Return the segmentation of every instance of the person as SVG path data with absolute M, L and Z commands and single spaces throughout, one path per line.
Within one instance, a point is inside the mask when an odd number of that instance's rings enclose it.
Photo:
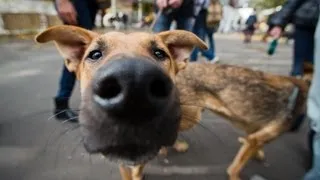
M 153 27 L 153 32 L 157 33 L 163 31 L 170 30 L 171 25 L 173 21 L 176 21 L 177 27 L 177 29 L 181 29 L 189 31 L 193 31 L 192 30 L 194 24 L 195 18 L 193 11 L 194 5 L 194 0 L 155 0 L 155 11 L 158 13 L 160 9 L 162 12 L 156 20 L 156 21 Z
M 73 25 L 88 29 L 90 30 L 94 28 L 95 17 L 98 10 L 98 6 L 97 1 L 93 0 L 55 0 L 54 3 L 59 16 L 65 25 Z M 55 107 L 54 112 L 56 119 L 63 120 L 67 120 L 71 122 L 77 122 L 77 113 L 71 110 L 69 106 L 69 101 L 75 84 L 76 78 L 75 73 L 69 71 L 63 63 L 62 73 L 60 79 L 58 91 L 54 99 Z
M 199 51 L 200 51 L 203 56 L 208 60 L 211 62 L 215 62 L 219 59 L 215 55 L 215 45 L 213 37 L 213 35 L 215 31 L 218 26 L 222 16 L 222 9 L 219 1 L 217 0 L 199 0 L 195 2 L 198 4 L 195 8 L 195 14 L 198 14 L 193 28 L 193 32 L 200 38 L 205 41 L 205 37 L 207 37 L 209 42 L 209 49 L 207 50 L 200 50 L 199 48 L 195 48 L 192 53 L 190 59 L 190 61 L 197 61 L 197 59 Z
M 303 74 L 303 62 L 313 63 L 314 55 L 313 51 L 314 47 L 314 35 L 319 13 L 319 0 L 287 0 L 280 11 L 277 12 L 270 20 L 269 25 L 273 27 L 270 32 L 270 35 L 274 38 L 280 38 L 287 24 L 292 23 L 295 27 L 294 38 L 293 60 L 291 74 L 293 76 L 301 77 Z
M 314 55 L 315 59 L 314 64 L 314 72 L 312 81 L 310 89 L 308 94 L 307 105 L 307 114 L 311 122 L 311 127 L 312 131 L 309 133 L 312 134 L 310 138 L 312 144 L 311 149 L 312 147 L 312 168 L 308 171 L 304 177 L 304 180 L 319 180 L 320 178 L 320 90 L 320 60 L 319 62 L 320 56 L 320 18 L 318 18 L 318 22 L 316 27 L 315 36 L 315 48 Z
M 245 39 L 244 37 L 244 43 L 250 43 L 253 35 L 256 28 L 257 20 L 256 10 L 254 9 L 252 13 L 248 18 L 245 24 L 246 24 L 246 28 L 244 30 Z

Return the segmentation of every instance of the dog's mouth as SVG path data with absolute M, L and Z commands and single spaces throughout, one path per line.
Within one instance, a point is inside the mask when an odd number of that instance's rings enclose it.
M 92 124 L 95 128 L 83 126 L 81 129 L 84 136 L 84 144 L 86 151 L 92 154 L 101 153 L 109 160 L 113 162 L 130 165 L 142 164 L 154 158 L 158 153 L 161 147 L 166 146 L 171 146 L 175 141 L 177 137 L 179 124 L 181 116 L 181 111 L 177 101 L 171 105 L 168 103 L 168 108 L 160 115 L 153 118 L 147 122 L 144 120 L 140 123 L 135 124 L 129 121 L 133 119 L 128 119 L 129 124 L 122 119 L 121 120 L 111 117 L 98 111 L 90 111 L 91 107 L 84 107 L 80 114 L 80 122 L 86 122 L 95 123 L 97 124 Z M 105 119 L 102 122 L 98 117 Z

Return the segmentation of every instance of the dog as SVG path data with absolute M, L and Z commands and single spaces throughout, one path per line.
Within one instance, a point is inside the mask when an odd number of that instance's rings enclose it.
M 189 63 L 184 70 L 180 71 L 176 78 L 176 85 L 179 90 L 182 113 L 182 117 L 180 127 L 180 131 L 188 130 L 198 124 L 201 119 L 201 114 L 204 109 L 208 109 L 214 113 L 219 115 L 230 121 L 232 125 L 246 132 L 247 137 L 239 137 L 239 141 L 242 145 L 227 171 L 230 180 L 240 180 L 239 176 L 241 171 L 247 162 L 253 157 L 263 161 L 264 157 L 263 146 L 286 132 L 295 131 L 306 110 L 306 98 L 309 87 L 308 83 L 301 79 L 271 74 L 264 72 L 234 65 L 203 63 Z
M 65 60 L 65 64 L 69 71 L 75 72 L 77 78 L 80 82 L 81 104 L 81 110 L 79 116 L 79 122 L 85 148 L 88 153 L 100 153 L 112 161 L 119 162 L 120 173 L 123 180 L 141 180 L 143 176 L 143 165 L 155 157 L 162 147 L 175 145 L 180 124 L 181 116 L 180 98 L 175 83 L 175 75 L 186 66 L 186 62 L 194 46 L 207 50 L 207 45 L 193 33 L 181 30 L 168 31 L 155 34 L 140 32 L 126 34 L 118 32 L 109 32 L 101 35 L 95 32 L 73 26 L 61 25 L 49 28 L 38 34 L 35 38 L 36 43 L 46 43 L 52 40 Z

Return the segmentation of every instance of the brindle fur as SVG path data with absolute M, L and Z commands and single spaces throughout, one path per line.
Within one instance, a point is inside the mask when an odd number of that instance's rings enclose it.
M 238 140 L 243 144 L 233 162 L 229 167 L 227 171 L 231 180 L 238 180 L 240 171 L 249 159 L 253 156 L 263 159 L 264 155 L 262 150 L 263 145 L 276 138 L 291 128 L 297 117 L 305 112 L 305 102 L 308 90 L 308 86 L 306 82 L 295 78 L 269 74 L 261 71 L 256 71 L 246 68 L 232 65 L 200 63 L 189 63 L 185 70 L 179 72 L 176 78 L 176 84 L 180 92 L 180 98 L 182 106 L 182 118 L 180 128 L 182 130 L 186 130 L 191 128 L 201 120 L 201 113 L 205 108 L 224 117 L 228 120 L 236 127 L 246 132 L 247 136 Z M 290 100 L 295 89 L 299 89 L 297 97 L 292 100 Z M 293 103 L 293 108 L 288 107 L 289 103 Z

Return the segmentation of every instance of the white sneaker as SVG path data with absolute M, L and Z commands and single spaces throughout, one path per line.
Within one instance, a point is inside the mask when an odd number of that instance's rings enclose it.
M 209 62 L 215 64 L 213 63 L 217 63 L 221 60 L 220 59 L 217 55 L 216 57 L 209 61 Z

